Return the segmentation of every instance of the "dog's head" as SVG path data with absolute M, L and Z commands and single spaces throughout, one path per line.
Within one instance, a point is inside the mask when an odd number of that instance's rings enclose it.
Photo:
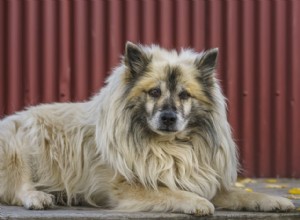
M 128 42 L 125 50 L 124 63 L 126 67 L 126 71 L 124 79 L 126 86 L 126 97 L 128 106 L 133 112 L 133 121 L 141 125 L 150 129 L 156 133 L 163 135 L 183 131 L 187 128 L 199 125 L 200 121 L 198 119 L 212 109 L 214 99 L 212 91 L 215 83 L 214 72 L 218 53 L 218 49 L 212 49 L 202 53 L 196 53 L 190 50 L 183 50 L 179 53 L 175 51 L 169 51 L 162 49 L 157 46 L 145 47 Z

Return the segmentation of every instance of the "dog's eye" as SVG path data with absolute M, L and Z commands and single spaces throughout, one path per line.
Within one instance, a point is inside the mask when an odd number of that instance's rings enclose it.
M 190 96 L 190 95 L 187 91 L 183 91 L 179 93 L 179 98 L 183 100 L 185 100 L 189 98 Z
M 160 97 L 161 95 L 161 90 L 158 88 L 153 88 L 155 89 L 151 89 L 148 93 L 151 97 L 156 98 Z

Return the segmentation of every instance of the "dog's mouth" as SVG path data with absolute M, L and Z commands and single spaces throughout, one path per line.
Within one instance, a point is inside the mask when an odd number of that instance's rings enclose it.
M 162 135 L 172 134 L 177 132 L 179 131 L 175 125 L 170 126 L 162 125 L 164 124 L 160 124 L 157 126 L 151 126 L 150 124 L 149 128 L 150 126 L 150 129 L 159 134 Z
M 181 131 L 184 130 L 185 126 L 186 126 L 186 122 L 180 115 L 175 112 L 169 111 L 160 111 L 155 114 L 154 117 L 149 118 L 148 120 L 148 124 L 151 129 L 152 130 L 157 133 L 162 135 L 173 134 Z
M 174 129 L 167 128 L 163 129 L 158 129 L 158 131 L 168 133 L 174 133 L 178 131 L 179 130 Z

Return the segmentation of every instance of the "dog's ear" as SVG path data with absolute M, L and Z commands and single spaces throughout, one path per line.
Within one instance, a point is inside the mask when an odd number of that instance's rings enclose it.
M 129 68 L 131 74 L 133 78 L 137 77 L 144 72 L 146 68 L 150 61 L 150 59 L 140 46 L 134 44 L 128 41 L 126 44 L 124 61 L 126 66 Z
M 206 51 L 197 58 L 196 57 L 195 64 L 196 66 L 199 71 L 199 76 L 198 76 L 200 80 L 208 84 L 213 78 L 213 74 L 214 74 L 217 62 L 218 52 L 218 48 L 214 48 Z

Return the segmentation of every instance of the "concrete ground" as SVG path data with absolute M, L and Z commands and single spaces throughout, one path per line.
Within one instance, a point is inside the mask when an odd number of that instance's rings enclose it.
M 0 219 L 30 219 L 34 220 L 47 219 L 53 219 L 57 220 L 64 219 L 78 219 L 82 220 L 89 219 L 87 220 L 102 219 L 208 219 L 212 220 L 217 219 L 262 219 L 266 220 L 277 219 L 283 219 L 287 220 L 294 219 L 300 219 L 300 199 L 294 199 L 292 200 L 297 208 L 295 211 L 287 213 L 272 213 L 250 212 L 238 212 L 222 210 L 217 210 L 213 216 L 205 217 L 196 217 L 189 215 L 170 213 L 131 213 L 117 212 L 86 207 L 56 207 L 50 210 L 38 211 L 26 210 L 22 207 L 8 206 L 0 205 Z M 293 179 L 276 179 L 278 180 L 270 179 L 246 179 L 239 182 L 236 186 L 249 190 L 287 197 L 290 196 L 288 192 L 292 187 L 300 188 L 300 179 L 297 180 Z

